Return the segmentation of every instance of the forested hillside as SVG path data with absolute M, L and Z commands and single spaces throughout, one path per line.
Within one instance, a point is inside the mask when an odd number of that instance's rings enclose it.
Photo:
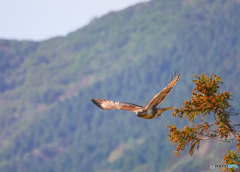
M 191 81 L 195 74 L 216 74 L 221 76 L 224 83 L 220 89 L 230 91 L 234 95 L 232 104 L 239 110 L 240 98 L 240 0 L 174 0 L 170 1 L 160 0 L 154 0 L 149 2 L 139 4 L 118 12 L 112 12 L 100 18 L 94 19 L 86 26 L 64 37 L 58 37 L 39 42 L 10 40 L 0 40 L 0 172 L 7 172 L 77 172 L 81 171 L 110 172 L 123 172 L 130 171 L 134 172 L 159 171 L 192 171 L 209 170 L 210 163 L 220 163 L 222 153 L 228 145 L 210 141 L 206 141 L 198 153 L 191 157 L 186 152 L 175 158 L 172 152 L 175 147 L 168 142 L 166 135 L 167 130 L 166 125 L 172 123 L 182 127 L 186 122 L 179 121 L 171 115 L 172 111 L 165 112 L 161 117 L 151 120 L 146 120 L 136 117 L 134 113 L 125 111 L 102 111 L 89 100 L 93 98 L 101 98 L 138 104 L 144 106 L 148 104 L 152 97 L 171 81 L 171 75 L 177 72 L 181 72 L 181 78 L 160 107 L 181 106 L 181 103 L 189 98 L 194 85 Z

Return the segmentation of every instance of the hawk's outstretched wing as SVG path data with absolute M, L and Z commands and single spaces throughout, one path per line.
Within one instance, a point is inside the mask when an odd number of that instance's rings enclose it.
M 92 102 L 100 108 L 104 110 L 117 109 L 125 110 L 130 111 L 136 112 L 137 111 L 142 108 L 144 107 L 137 105 L 129 103 L 126 103 L 113 101 L 102 99 L 97 98 L 95 99 L 91 99 Z
M 165 98 L 169 93 L 175 85 L 179 79 L 180 75 L 179 73 L 166 87 L 153 97 L 153 98 L 149 103 L 144 109 L 148 109 L 153 107 L 157 107 Z

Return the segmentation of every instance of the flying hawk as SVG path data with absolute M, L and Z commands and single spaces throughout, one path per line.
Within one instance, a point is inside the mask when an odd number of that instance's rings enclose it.
M 153 98 L 146 107 L 144 107 L 134 104 L 130 103 L 126 103 L 113 101 L 102 99 L 97 98 L 95 99 L 91 99 L 92 102 L 100 108 L 104 110 L 118 109 L 131 111 L 135 112 L 138 117 L 146 119 L 151 119 L 156 118 L 162 114 L 165 111 L 173 109 L 175 106 L 167 108 L 157 108 L 158 105 L 162 102 L 172 89 L 175 85 L 179 79 L 180 75 L 179 73 L 166 87 L 153 97 Z

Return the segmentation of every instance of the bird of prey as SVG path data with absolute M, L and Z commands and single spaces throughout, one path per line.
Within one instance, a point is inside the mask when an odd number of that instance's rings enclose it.
M 119 109 L 124 110 L 131 111 L 135 112 L 138 117 L 146 119 L 151 119 L 156 118 L 162 114 L 165 111 L 173 109 L 176 106 L 165 108 L 157 108 L 158 105 L 162 102 L 172 89 L 175 85 L 179 79 L 180 75 L 179 73 L 167 86 L 154 96 L 147 106 L 143 107 L 135 104 L 129 103 L 119 102 L 102 99 L 97 98 L 93 99 L 91 99 L 92 102 L 100 108 L 104 110 Z

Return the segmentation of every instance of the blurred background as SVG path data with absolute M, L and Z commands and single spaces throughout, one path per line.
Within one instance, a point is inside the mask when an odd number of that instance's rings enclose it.
M 8 39 L 27 40 L 31 40 L 38 41 L 48 39 L 57 36 L 66 36 L 70 32 L 72 32 L 88 24 L 90 21 L 102 16 L 112 11 L 118 11 L 141 2 L 146 2 L 149 0 L 115 0 L 117 1 L 105 0 L 98 1 L 96 0 L 90 0 L 86 1 L 80 0 L 63 0 L 59 1 L 55 0 L 48 1 L 34 0 L 35 1 L 28 0 L 24 0 L 20 1 L 16 0 L 11 0 L 7 1 L 1 1 L 0 20 L 0 26 L 1 30 L 0 34 L 0 38 Z
M 23 1 L 19 2 L 11 0 L 2 2 L 0 13 L 0 80 L 0 172 L 50 172 L 54 171 L 63 172 L 121 172 L 198 171 L 210 170 L 210 163 L 220 164 L 223 152 L 235 145 L 208 140 L 200 142 L 200 149 L 195 151 L 192 157 L 188 155 L 188 148 L 178 157 L 174 156 L 173 152 L 177 146 L 168 141 L 166 125 L 173 123 L 181 128 L 189 124 L 187 120 L 175 118 L 171 115 L 172 111 L 167 111 L 159 118 L 147 120 L 136 117 L 133 112 L 112 110 L 104 111 L 95 106 L 90 100 L 94 98 L 101 98 L 138 104 L 144 106 L 163 88 L 171 81 L 171 75 L 181 71 L 181 77 L 175 87 L 159 107 L 165 107 L 174 106 L 181 107 L 183 101 L 190 99 L 191 94 L 194 84 L 190 81 L 195 78 L 194 74 L 200 74 L 204 73 L 208 76 L 212 73 L 221 76 L 224 84 L 220 85 L 220 91 L 228 91 L 233 93 L 232 105 L 239 111 L 240 95 L 240 0 L 175 0 L 127 1 L 103 2 L 89 1 L 89 3 L 73 1 Z

